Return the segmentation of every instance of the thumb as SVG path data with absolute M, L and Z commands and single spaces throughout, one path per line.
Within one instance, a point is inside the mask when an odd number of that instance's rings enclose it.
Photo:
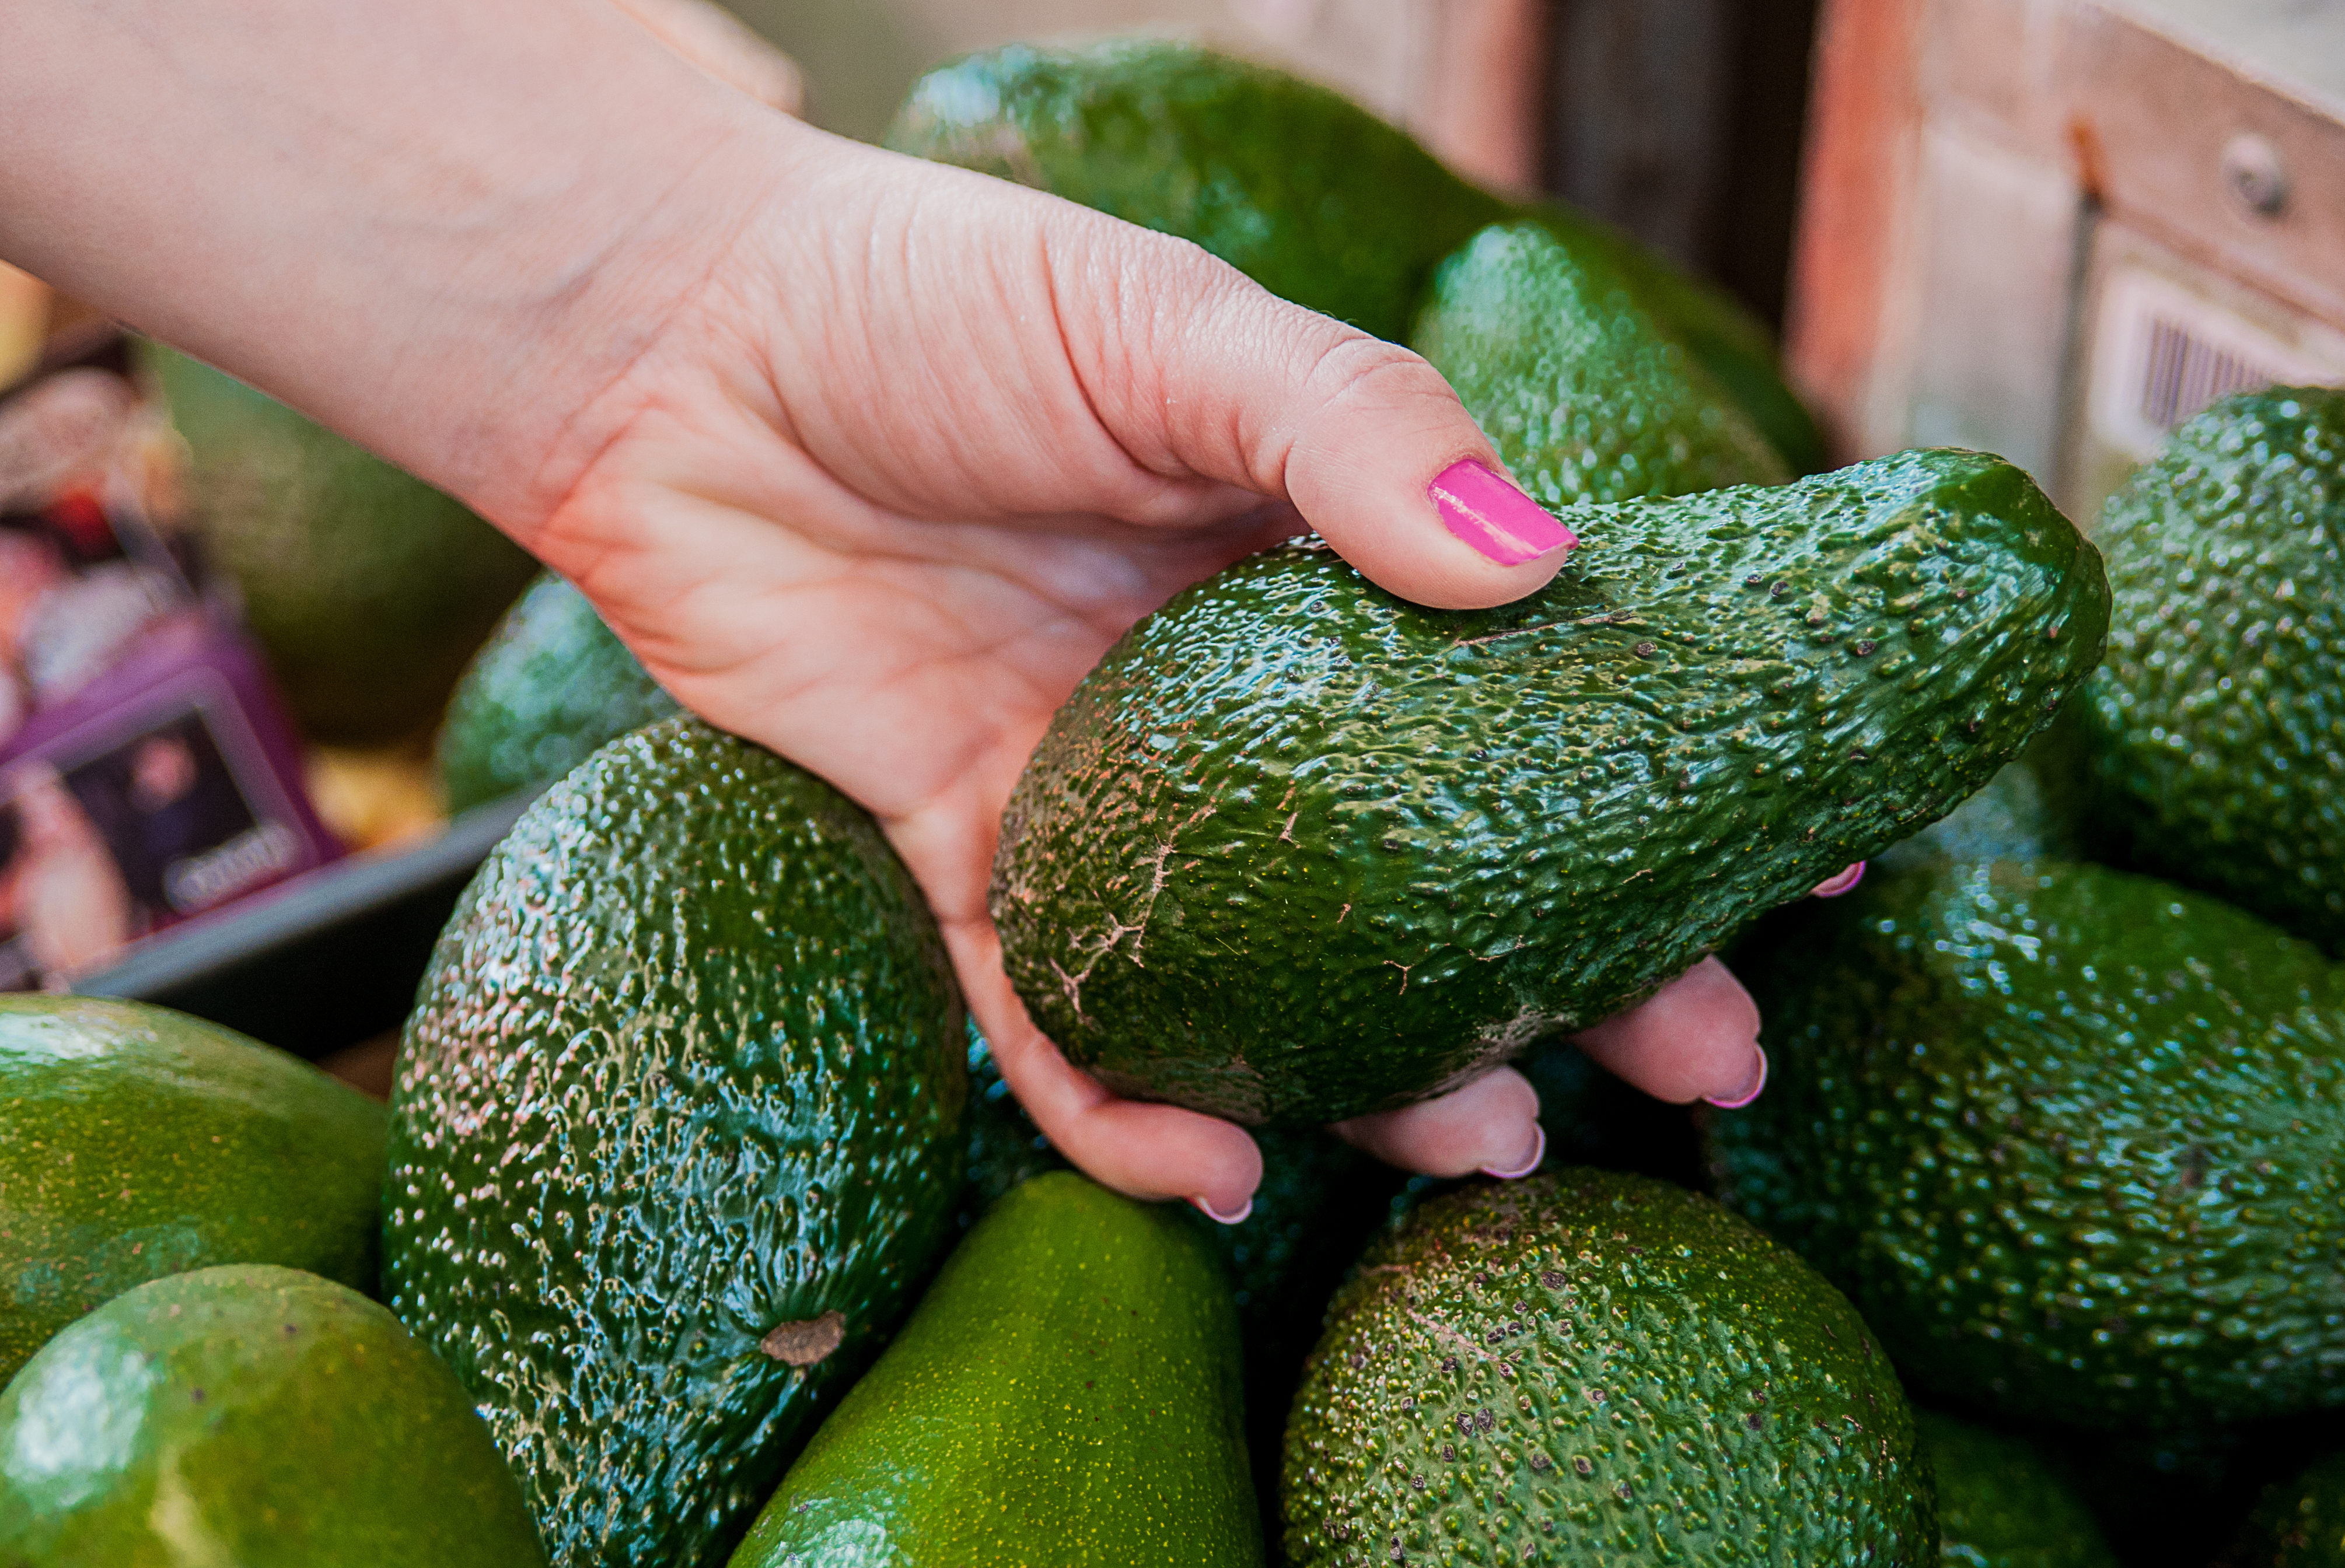
M 1492 447 L 1443 377 L 1416 353 L 1278 298 L 1191 245 L 1145 234 L 1152 256 L 1122 258 L 1122 275 L 1151 278 L 1155 288 L 1113 291 L 1106 313 L 1119 315 L 1144 298 L 1147 322 L 1102 322 L 1111 334 L 1140 327 L 1150 363 L 1139 376 L 1129 347 L 1112 356 L 1126 399 L 1091 398 L 1130 451 L 1291 503 L 1306 521 L 1367 577 L 1400 596 L 1437 608 L 1481 608 L 1509 602 L 1541 587 L 1559 568 L 1577 536 L 1508 479 Z

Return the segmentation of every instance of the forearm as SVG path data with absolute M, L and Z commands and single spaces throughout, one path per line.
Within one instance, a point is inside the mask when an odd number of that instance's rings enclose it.
M 630 362 L 768 184 L 816 134 L 706 80 L 601 0 L 408 0 L 390 7 L 343 0 L 130 0 L 65 5 L 0 0 L 0 256 L 291 401 L 508 522 L 531 522 L 553 498 L 580 411 Z

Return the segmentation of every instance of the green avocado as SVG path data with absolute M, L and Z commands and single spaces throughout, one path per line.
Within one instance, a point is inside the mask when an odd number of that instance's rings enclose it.
M 2035 1443 L 1931 1411 L 1915 1411 L 1917 1428 L 1934 1478 L 1941 1544 L 1939 1561 L 1947 1568 L 2118 1568 L 2118 1562 L 2085 1502 Z
M 1928 1470 L 1890 1360 L 1845 1300 L 1797 1257 L 1700 1195 L 1643 1178 L 1569 1167 L 1514 1183 L 1478 1183 L 1424 1205 L 1370 1249 L 1335 1302 L 1288 1421 L 1283 1490 L 1286 1553 L 1294 1568 L 1538 1563 L 1624 1568 L 1633 1564 L 1796 1563 L 1807 1568 L 1914 1568 L 1934 1559 L 1937 1542 Z
M 1625 235 L 1559 206 L 1519 207 L 1459 179 L 1409 137 L 1340 95 L 1287 74 L 1174 39 L 1135 36 L 1055 49 L 1017 44 L 941 66 L 916 84 L 886 138 L 890 148 L 1010 179 L 1199 245 L 1279 296 L 1392 341 L 1404 340 L 1434 267 L 1482 228 L 1520 215 L 1545 225 L 1579 258 L 1623 275 L 1639 300 L 1731 395 L 1798 472 L 1822 467 L 1822 440 L 1812 418 L 1776 372 L 1774 347 L 1763 327 L 1721 292 L 1687 278 Z
M 1477 612 L 1427 611 L 1376 589 L 1327 549 L 1308 541 L 1262 553 L 1179 595 L 1125 635 L 1061 709 L 1013 791 L 995 865 L 990 903 L 1012 979 L 1038 1022 L 1071 1057 L 1115 1088 L 1255 1123 L 1336 1120 L 1426 1098 L 1550 1034 L 1598 1022 L 1682 970 L 1750 919 L 1952 809 L 2023 747 L 2098 660 L 2107 601 L 2096 555 L 2018 470 L 1992 456 L 1941 450 L 1903 454 L 1804 481 L 1577 510 L 1585 541 L 1547 588 L 1516 603 Z
M 950 1237 L 963 1152 L 964 1019 L 939 936 L 917 887 L 867 815 L 817 779 L 764 750 L 681 715 L 613 743 L 540 798 L 484 864 L 442 937 L 409 1023 L 393 1096 L 384 1248 L 388 1300 L 408 1327 L 457 1371 L 518 1476 L 556 1568 L 626 1564 L 682 1568 L 722 1563 L 819 1414 L 886 1341 Z
M 2338 953 L 2345 953 L 2345 390 L 2279 389 L 2227 399 L 2183 426 L 2106 505 L 2096 535 L 2106 553 L 2113 599 L 2108 662 L 2088 686 L 2086 717 L 2098 795 L 2136 865 L 2227 898 Z
M 77 997 L 0 995 L 0 1381 L 11 1376 L 57 1330 L 125 1290 L 160 1277 L 226 1263 L 276 1263 L 316 1272 L 366 1292 L 374 1290 L 386 1117 L 373 1101 L 308 1064 L 228 1030 L 158 1007 Z
M 1710 1117 L 1712 1166 L 1734 1207 L 1802 1251 L 1856 1301 L 1920 1390 L 2008 1417 L 2117 1432 L 2234 1421 L 2345 1404 L 2345 976 L 2312 946 L 2217 900 L 2111 867 L 2050 861 L 1942 864 L 1869 881 L 1856 893 L 1774 926 L 1771 947 L 1738 956 L 1763 1017 L 1774 1077 L 1759 1103 Z
M 382 1308 L 344 1287 L 299 1270 L 229 1264 L 154 1280 L 124 1293 L 58 1333 L 0 1393 L 0 1563 L 98 1568 L 530 1568 L 545 1561 L 518 1491 L 456 1380 Z
M 1484 228 L 1439 267 L 1411 345 L 1444 373 L 1522 487 L 1549 510 L 1641 496 L 1679 494 L 1739 484 L 1779 483 L 1791 477 L 1771 447 L 1707 372 L 1640 309 L 1621 272 L 1573 252 L 1538 224 L 1520 222 Z
M 902 1332 L 817 1433 L 758 1518 L 732 1568 L 1114 1568 L 1159 1563 L 1192 1568 L 1252 1568 L 1264 1555 L 1244 1443 L 1236 1320 L 1218 1268 L 1193 1228 L 1173 1209 L 1128 1200 L 1070 1172 L 1037 1175 L 998 1201 L 954 1251 Z
M 677 706 L 576 589 L 551 573 L 541 575 L 511 608 L 465 672 L 450 701 L 436 744 L 436 765 L 443 798 L 452 814 L 560 778 L 612 739 L 675 713 Z
M 157 346 L 147 357 L 190 454 L 190 502 L 207 558 L 238 585 L 245 621 L 265 648 L 280 687 L 306 732 L 320 741 L 363 745 L 404 738 L 431 723 L 475 648 L 536 567 L 526 553 L 455 501 L 248 386 L 202 363 Z
M 2293 1479 L 2268 1489 L 2237 1541 L 2223 1556 L 2218 1568 L 2345 1568 L 2345 1453 L 2333 1453 L 2311 1464 Z

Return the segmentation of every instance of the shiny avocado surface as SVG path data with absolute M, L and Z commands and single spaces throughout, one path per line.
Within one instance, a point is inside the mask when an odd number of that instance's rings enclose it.
M 2058 862 L 1951 863 L 1870 880 L 1857 893 L 1772 926 L 1773 947 L 1737 955 L 1764 1018 L 1774 1073 L 1761 1102 L 1710 1117 L 1712 1168 L 1735 1208 L 1802 1251 L 1856 1301 L 1918 1390 L 1976 1409 L 2115 1433 L 2244 1421 L 2345 1405 L 2345 980 L 2320 951 L 2218 900 L 2109 867 Z
M 1431 612 L 1377 590 L 1329 551 L 1306 541 L 1254 556 L 1177 597 L 1122 638 L 1060 712 L 1015 789 L 1004 823 L 991 897 L 1011 976 L 1036 1019 L 1072 1058 L 1117 1088 L 1255 1123 L 1335 1120 L 1427 1097 L 1552 1034 L 1599 1021 L 1682 970 L 1749 919 L 1947 813 L 2023 747 L 2098 660 L 2107 602 L 2096 555 L 2016 468 L 1979 453 L 1905 453 L 1800 482 L 1588 508 L 1574 514 L 1586 541 L 1539 593 L 1490 612 Z
M 917 887 L 862 810 L 774 754 L 681 715 L 614 743 L 539 800 L 482 867 L 444 934 L 411 1017 L 393 1098 L 385 1243 L 388 1297 L 404 1322 L 457 1371 L 521 1481 L 555 1565 L 720 1563 L 820 1413 L 887 1340 L 950 1237 L 963 1152 L 964 1020 L 939 938 Z
M 375 1290 L 385 1121 L 382 1108 L 310 1065 L 237 1033 L 168 1009 L 137 1003 L 68 996 L 0 995 L 0 1382 L 65 1324 L 145 1280 L 223 1263 L 269 1263 L 304 1270 L 370 1293 Z
M 1847 1301 L 1805 1263 L 1706 1198 L 1649 1179 L 1568 1167 L 1515 1183 L 1479 1183 L 1425 1204 L 1370 1249 L 1333 1305 L 1287 1425 L 1283 1492 L 1287 1560 L 1297 1568 L 1372 1568 L 1396 1561 L 1444 1566 L 1533 1562 L 1622 1568 L 1655 1563 L 1915 1568 L 1938 1562 L 1929 1472 L 1890 1360 Z

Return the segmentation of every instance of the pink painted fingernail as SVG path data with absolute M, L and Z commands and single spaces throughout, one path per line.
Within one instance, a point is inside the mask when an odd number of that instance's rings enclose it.
M 1833 898 L 1853 890 L 1862 882 L 1867 863 L 1861 860 L 1846 866 L 1839 873 L 1816 885 L 1812 892 L 1812 895 L 1820 898 Z
M 1224 1214 L 1214 1208 L 1208 1199 L 1200 1196 L 1190 1199 L 1192 1205 L 1212 1220 L 1225 1226 L 1233 1226 L 1244 1222 L 1251 1214 L 1253 1204 L 1250 1197 L 1233 1213 Z
M 1568 549 L 1578 544 L 1578 535 L 1497 471 L 1477 460 L 1467 460 L 1452 464 L 1431 481 L 1426 490 L 1450 532 L 1495 561 L 1508 566 L 1524 563 L 1558 549 Z
M 1731 1098 L 1705 1097 L 1706 1102 L 1721 1109 L 1738 1109 L 1745 1107 L 1756 1100 L 1763 1090 L 1767 1080 L 1769 1067 L 1768 1058 L 1762 1047 L 1754 1047 L 1757 1061 L 1751 1075 L 1737 1096 Z
M 1502 1180 L 1517 1179 L 1528 1176 L 1536 1170 L 1543 1158 L 1546 1148 L 1546 1136 L 1543 1127 L 1534 1123 L 1534 1140 L 1528 1157 L 1512 1168 L 1500 1168 L 1487 1166 L 1481 1168 L 1482 1174 Z

